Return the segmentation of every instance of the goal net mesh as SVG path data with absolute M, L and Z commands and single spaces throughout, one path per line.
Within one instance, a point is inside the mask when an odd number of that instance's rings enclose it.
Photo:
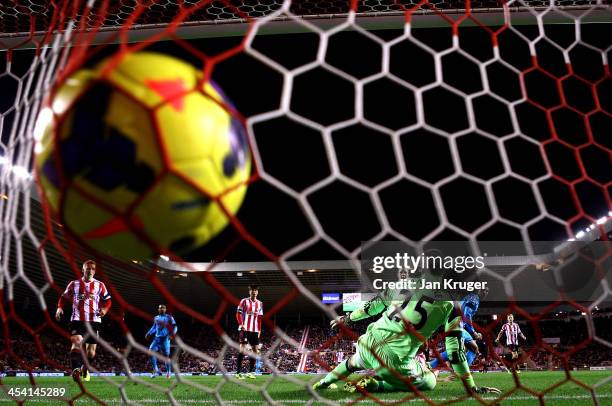
M 171 387 L 140 378 L 151 354 L 142 337 L 152 318 L 151 298 L 168 303 L 171 309 L 191 320 L 191 326 L 181 326 L 172 360 L 175 372 L 222 372 L 224 380 L 213 386 L 181 378 L 196 394 L 224 403 L 219 389 L 228 381 L 256 390 L 259 400 L 274 402 L 267 388 L 237 381 L 233 375 L 237 350 L 235 326 L 228 319 L 249 281 L 256 281 L 278 299 L 265 304 L 263 370 L 303 388 L 314 399 L 335 403 L 310 389 L 313 382 L 293 377 L 286 372 L 330 370 L 362 330 L 332 334 L 320 324 L 342 313 L 340 308 L 321 304 L 320 287 L 353 284 L 356 292 L 361 288 L 357 267 L 362 241 L 400 240 L 416 247 L 419 241 L 444 240 L 486 241 L 497 240 L 523 241 L 528 252 L 532 240 L 565 240 L 589 233 L 607 241 L 606 224 L 611 215 L 612 87 L 608 58 L 612 55 L 611 10 L 607 1 L 412 1 L 370 0 L 356 1 L 282 0 L 210 1 L 40 1 L 2 2 L 0 9 L 0 210 L 2 217 L 0 240 L 0 316 L 1 320 L 0 371 L 67 370 L 68 332 L 53 318 L 56 302 L 66 283 L 80 273 L 80 262 L 92 256 L 100 260 L 99 277 L 110 289 L 114 302 L 92 371 L 127 373 L 123 382 L 104 377 L 125 402 L 139 403 L 125 392 L 125 381 L 145 386 L 178 404 Z M 70 239 L 40 201 L 32 173 L 36 118 L 57 77 L 106 52 L 132 52 L 143 49 L 170 50 L 199 66 L 226 90 L 241 112 L 249 134 L 255 166 L 249 187 L 265 198 L 269 218 L 255 220 L 258 208 L 245 206 L 233 223 L 234 235 L 209 255 L 211 261 L 232 263 L 232 250 L 239 246 L 273 267 L 259 272 L 245 267 L 221 272 L 213 263 L 200 273 L 188 263 L 183 270 L 152 262 L 125 262 L 91 253 Z M 609 355 L 611 334 L 595 316 L 599 307 L 609 300 L 610 288 L 604 279 L 599 299 L 585 305 L 559 298 L 536 312 L 511 301 L 497 312 L 501 317 L 479 327 L 491 349 L 503 315 L 513 312 L 532 324 L 570 306 L 584 329 L 569 350 L 552 346 L 537 332 L 529 346 L 530 359 L 568 370 L 563 381 L 543 391 L 520 389 L 542 403 L 557 386 L 570 381 L 579 385 L 587 397 L 598 403 L 597 385 L 585 385 L 570 374 L 584 349 Z M 295 303 L 304 303 L 320 315 L 315 323 L 277 324 L 275 315 Z M 325 272 L 292 267 L 292 261 L 308 259 L 320 252 L 348 261 Z M 230 39 L 190 42 L 194 27 L 201 33 L 227 28 Z M 215 305 L 202 310 L 189 290 L 202 285 Z M 435 403 L 438 395 L 417 392 L 403 399 L 419 398 Z M 77 396 L 97 397 L 84 386 Z M 375 393 L 355 396 L 380 402 Z M 302 218 L 288 221 L 289 214 Z

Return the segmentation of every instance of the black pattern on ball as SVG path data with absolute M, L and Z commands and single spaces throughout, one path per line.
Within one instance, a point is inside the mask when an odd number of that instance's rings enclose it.
M 244 168 L 247 162 L 248 156 L 248 143 L 245 130 L 241 122 L 233 118 L 232 121 L 228 138 L 230 145 L 230 152 L 224 157 L 223 164 L 223 173 L 228 178 L 234 175 L 235 171 L 239 168 Z
M 113 90 L 109 85 L 102 83 L 97 83 L 76 101 L 74 110 L 69 117 L 70 133 L 68 137 L 60 142 L 60 157 L 64 175 L 69 181 L 78 176 L 82 176 L 95 185 L 107 191 L 111 191 L 119 187 L 123 186 L 135 193 L 142 193 L 154 183 L 155 173 L 152 167 L 146 163 L 137 161 L 136 145 L 134 141 L 125 135 L 118 129 L 110 126 L 104 119 L 110 102 Z M 56 168 L 55 158 L 52 154 L 43 164 L 43 172 L 55 186 L 59 187 L 60 180 Z

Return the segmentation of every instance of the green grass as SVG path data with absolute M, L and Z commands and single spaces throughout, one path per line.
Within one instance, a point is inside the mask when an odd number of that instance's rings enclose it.
M 148 405 L 169 405 L 168 392 L 178 402 L 184 404 L 216 404 L 214 392 L 218 392 L 220 399 L 234 405 L 266 404 L 266 395 L 282 404 L 303 404 L 313 397 L 308 388 L 320 376 L 306 375 L 290 375 L 274 376 L 270 375 L 240 382 L 219 376 L 183 377 L 179 382 L 175 379 L 140 377 L 136 378 L 116 377 L 109 378 L 95 377 L 84 385 L 88 392 L 109 404 L 121 404 L 120 387 L 128 399 Z M 521 388 L 517 388 L 512 375 L 505 373 L 474 374 L 478 386 L 495 386 L 505 391 L 501 405 L 525 405 L 538 404 L 538 398 L 528 391 L 544 392 L 545 405 L 581 405 L 594 404 L 590 390 L 577 384 L 574 380 L 595 390 L 600 405 L 612 404 L 612 371 L 580 371 L 571 373 L 572 380 L 568 380 L 563 372 L 527 372 L 518 376 Z M 461 382 L 439 382 L 434 390 L 425 394 L 437 404 L 455 400 L 466 395 Z M 73 398 L 80 395 L 75 404 L 94 404 L 69 377 L 61 378 L 36 378 L 40 386 L 66 386 Z M 350 395 L 340 390 L 320 392 L 321 399 L 313 404 L 323 405 L 323 399 L 344 403 L 364 399 L 363 403 L 374 403 L 358 394 Z M 415 404 L 425 404 L 412 393 L 376 394 L 377 398 L 394 403 L 414 399 Z M 28 378 L 3 378 L 2 383 L 7 387 L 29 387 Z M 28 401 L 24 404 L 55 405 L 67 403 L 48 399 L 39 399 L 35 402 Z M 456 403 L 461 405 L 476 404 L 474 398 Z M 495 398 L 487 394 L 486 403 L 493 403 Z M 0 404 L 14 403 L 7 400 L 0 400 Z

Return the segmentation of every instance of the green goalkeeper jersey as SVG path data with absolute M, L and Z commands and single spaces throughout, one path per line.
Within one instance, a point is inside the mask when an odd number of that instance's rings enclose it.
M 355 321 L 382 314 L 378 320 L 368 326 L 367 332 L 359 338 L 358 346 L 364 347 L 358 352 L 367 365 L 378 366 L 383 355 L 386 367 L 401 372 L 406 365 L 410 366 L 421 345 L 435 333 L 437 329 L 444 326 L 445 336 L 445 346 L 452 368 L 470 387 L 476 388 L 467 363 L 461 329 L 461 315 L 458 302 L 434 299 L 439 292 L 422 290 L 416 292 L 393 290 L 385 290 L 349 315 L 350 320 Z M 415 371 L 409 367 L 406 373 L 415 378 Z
M 459 318 L 453 317 L 454 303 L 450 301 L 436 301 L 425 292 L 420 291 L 410 295 L 410 291 L 385 290 L 350 315 L 351 321 L 356 321 L 383 313 L 379 319 L 368 327 L 368 334 L 375 334 L 378 342 L 386 345 L 403 358 L 406 357 L 410 358 L 415 356 L 422 343 L 433 335 L 438 328 L 444 326 L 446 331 L 459 329 Z

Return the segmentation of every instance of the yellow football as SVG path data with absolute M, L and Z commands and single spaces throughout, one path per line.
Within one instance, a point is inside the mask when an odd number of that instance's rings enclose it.
M 48 104 L 40 113 L 35 130 L 36 171 L 44 197 L 60 223 L 75 237 L 96 250 L 118 257 L 135 259 L 148 258 L 165 251 L 182 254 L 204 244 L 228 225 L 229 217 L 237 212 L 244 198 L 251 167 L 251 158 L 245 130 L 241 122 L 231 114 L 231 103 L 214 83 L 202 81 L 200 72 L 193 66 L 176 58 L 152 52 L 126 54 L 122 59 L 106 59 L 90 70 L 80 70 L 60 83 Z

